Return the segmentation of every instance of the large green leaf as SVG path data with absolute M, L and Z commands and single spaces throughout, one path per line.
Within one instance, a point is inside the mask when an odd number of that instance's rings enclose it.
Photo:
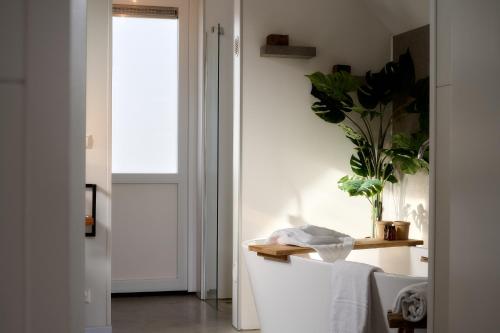
M 386 105 L 393 101 L 396 95 L 408 95 L 415 82 L 415 73 L 413 61 L 409 49 L 408 51 L 400 56 L 398 62 L 388 62 L 380 71 L 375 73 L 368 71 L 365 76 L 365 80 L 366 84 L 360 87 L 357 92 L 358 99 L 361 105 L 367 109 L 375 109 L 379 104 Z
M 421 170 L 428 170 L 428 160 L 419 158 L 418 155 L 420 148 L 428 138 L 425 134 L 421 133 L 410 135 L 399 133 L 392 136 L 392 148 L 385 150 L 384 153 L 390 157 L 394 165 L 401 171 L 406 174 L 414 174 Z
M 312 109 L 317 116 L 326 121 L 332 123 L 341 123 L 345 118 L 345 113 L 350 112 L 354 104 L 353 100 L 349 93 L 355 91 L 360 85 L 358 81 L 348 73 L 344 72 L 339 72 L 332 74 L 324 74 L 320 72 L 316 72 L 310 75 L 307 75 L 312 84 L 311 94 L 318 100 L 312 105 Z
M 384 165 L 382 175 L 383 173 L 383 180 L 387 181 L 391 183 L 397 183 L 398 181 L 396 177 L 394 175 L 394 168 L 392 163 L 388 163 Z
M 392 140 L 392 148 L 408 150 L 410 155 L 417 157 L 419 151 L 421 146 L 428 140 L 428 136 L 423 133 L 418 133 L 409 135 L 402 133 L 398 133 L 393 135 Z
M 416 174 L 419 170 L 428 170 L 428 164 L 426 161 L 400 153 L 396 153 L 392 158 L 393 163 L 400 169 L 403 173 L 412 175 Z
M 383 190 L 383 185 L 382 181 L 378 179 L 370 178 L 355 176 L 351 177 L 347 176 L 343 176 L 338 182 L 338 188 L 346 192 L 351 196 L 359 196 L 372 197 L 379 193 Z
M 365 177 L 369 176 L 369 171 L 367 162 L 365 160 L 363 155 L 359 152 L 356 154 L 351 156 L 350 162 L 351 168 L 354 173 L 359 176 Z
M 367 143 L 363 136 L 351 127 L 340 122 L 339 126 L 344 132 L 345 136 L 357 147 L 363 147 L 367 145 Z
M 354 77 L 346 72 L 342 71 L 331 74 L 325 74 L 320 72 L 316 72 L 307 76 L 310 80 L 313 86 L 320 91 L 324 93 L 337 100 L 344 101 L 352 101 L 352 98 L 347 94 L 350 92 L 354 92 L 360 86 L 360 82 Z
M 369 171 L 374 170 L 374 166 L 370 144 L 363 138 L 364 137 L 352 128 L 344 124 L 339 124 L 339 128 L 340 126 L 344 132 L 346 137 L 356 146 L 356 153 L 351 156 L 350 162 L 351 168 L 354 173 L 359 176 L 365 177 L 372 176 Z
M 312 106 L 311 108 L 316 115 L 325 121 L 331 123 L 339 123 L 345 120 L 345 112 L 349 112 L 345 109 L 345 105 L 341 102 L 330 97 L 327 94 L 320 91 L 313 86 L 311 92 L 312 95 L 318 99 Z

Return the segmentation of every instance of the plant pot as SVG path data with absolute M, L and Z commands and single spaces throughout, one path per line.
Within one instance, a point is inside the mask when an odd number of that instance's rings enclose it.
M 380 240 L 384 240 L 384 236 L 385 228 L 386 225 L 391 225 L 394 223 L 391 221 L 378 221 L 377 220 L 376 225 L 375 239 Z
M 396 239 L 399 240 L 408 240 L 409 236 L 410 222 L 402 221 L 395 221 L 394 224 L 396 228 Z

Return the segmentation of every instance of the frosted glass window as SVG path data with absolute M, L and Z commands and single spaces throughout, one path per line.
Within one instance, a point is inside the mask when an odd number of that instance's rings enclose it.
M 144 174 L 177 173 L 178 167 L 178 37 L 178 19 L 168 19 L 124 17 L 113 17 L 112 109 L 112 173 L 140 173 Z

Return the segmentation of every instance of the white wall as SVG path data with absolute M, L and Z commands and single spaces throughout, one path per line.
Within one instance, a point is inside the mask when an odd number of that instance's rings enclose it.
M 365 237 L 371 233 L 370 216 L 370 206 L 366 199 L 349 197 L 336 188 L 338 179 L 351 172 L 348 162 L 353 150 L 352 145 L 337 126 L 324 122 L 312 113 L 310 109 L 313 99 L 310 95 L 310 82 L 303 76 L 318 70 L 328 72 L 334 64 L 345 63 L 352 65 L 354 74 L 364 74 L 368 69 L 378 68 L 390 59 L 390 41 L 391 33 L 362 2 L 321 0 L 308 1 L 292 0 L 280 1 L 242 0 L 242 110 L 241 222 L 239 231 L 241 241 L 266 236 L 276 229 L 308 223 L 324 226 L 348 233 L 355 237 Z M 271 33 L 289 34 L 292 45 L 317 46 L 318 57 L 309 60 L 262 58 L 258 55 L 260 46 L 265 43 L 265 37 Z M 248 280 L 243 261 L 240 256 L 238 310 L 237 326 L 244 329 L 255 328 L 258 324 Z
M 429 0 L 362 0 L 366 5 L 372 14 L 379 19 L 382 24 L 394 35 L 418 28 L 427 24 L 429 24 L 430 2 Z
M 85 1 L 52 0 L 41 3 L 37 1 L 1 1 L 0 6 L 0 43 L 2 47 L 0 59 L 0 152 L 2 159 L 0 163 L 0 219 L 2 230 L 0 245 L 2 263 L 0 313 L 0 332 L 82 332 L 83 278 L 84 144 Z
M 91 137 L 91 145 L 86 151 L 86 183 L 97 183 L 97 193 L 96 220 L 97 226 L 95 238 L 85 238 L 85 266 L 85 289 L 90 292 L 91 303 L 85 305 L 85 321 L 86 327 L 102 327 L 111 326 L 110 269 L 111 259 L 110 254 L 111 200 L 111 132 L 110 89 L 110 62 L 111 42 L 110 38 L 111 26 L 111 0 L 88 0 L 87 29 L 87 95 L 86 134 Z
M 496 174 L 500 168 L 500 156 L 498 152 L 500 140 L 500 98 L 498 80 L 500 73 L 500 37 L 500 2 L 492 0 L 478 2 L 438 0 L 437 5 L 437 81 L 436 162 L 436 224 L 435 283 L 436 287 L 435 308 L 435 332 L 492 332 L 498 330 L 497 300 L 500 296 L 500 266 L 497 236 L 500 232 L 498 220 L 498 204 L 500 200 L 500 179 Z

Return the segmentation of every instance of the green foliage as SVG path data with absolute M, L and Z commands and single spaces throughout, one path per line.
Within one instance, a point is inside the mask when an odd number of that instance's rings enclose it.
M 383 188 L 383 183 L 378 179 L 369 178 L 354 176 L 351 177 L 347 176 L 343 176 L 338 182 L 339 188 L 347 193 L 351 196 L 359 196 L 372 197 L 381 192 Z
M 339 123 L 345 120 L 345 113 L 350 112 L 354 104 L 353 100 L 349 93 L 357 90 L 360 84 L 359 81 L 346 72 L 340 72 L 332 74 L 325 74 L 317 72 L 307 76 L 312 84 L 311 94 L 318 100 L 312 105 L 312 109 L 317 116 L 330 123 Z
M 424 144 L 427 139 L 425 135 L 421 133 L 410 135 L 400 133 L 394 135 L 392 139 L 392 148 L 384 151 L 384 153 L 391 157 L 393 162 L 403 173 L 412 175 L 421 170 L 425 170 L 428 171 L 428 152 L 422 159 L 418 158 L 419 149 Z
M 378 217 L 382 215 L 381 198 L 385 183 L 398 183 L 395 171 L 398 170 L 405 174 L 414 174 L 420 170 L 428 170 L 428 152 L 426 151 L 423 158 L 419 158 L 419 149 L 428 138 L 429 108 L 429 78 L 415 82 L 414 65 L 409 50 L 395 62 L 389 62 L 378 72 L 366 72 L 365 83 L 361 84 L 358 79 L 346 72 L 339 72 L 332 74 L 325 74 L 317 72 L 307 76 L 312 84 L 311 94 L 317 99 L 312 106 L 313 112 L 322 119 L 328 122 L 337 124 L 343 130 L 346 138 L 354 144 L 354 152 L 350 159 L 350 167 L 355 176 L 345 176 L 338 181 L 339 188 L 352 196 L 364 196 L 371 202 Z M 419 114 L 421 132 L 412 135 L 399 133 L 393 135 L 390 143 L 388 132 L 396 115 L 392 110 L 392 104 L 395 100 L 404 102 L 404 112 Z M 352 97 L 356 93 L 357 101 Z
M 409 93 L 415 82 L 414 64 L 408 49 L 405 54 L 401 55 L 398 62 L 389 62 L 378 72 L 374 73 L 367 71 L 365 78 L 366 84 L 358 89 L 357 94 L 360 104 L 367 109 L 374 109 L 380 104 L 387 105 L 394 100 L 396 96 Z

